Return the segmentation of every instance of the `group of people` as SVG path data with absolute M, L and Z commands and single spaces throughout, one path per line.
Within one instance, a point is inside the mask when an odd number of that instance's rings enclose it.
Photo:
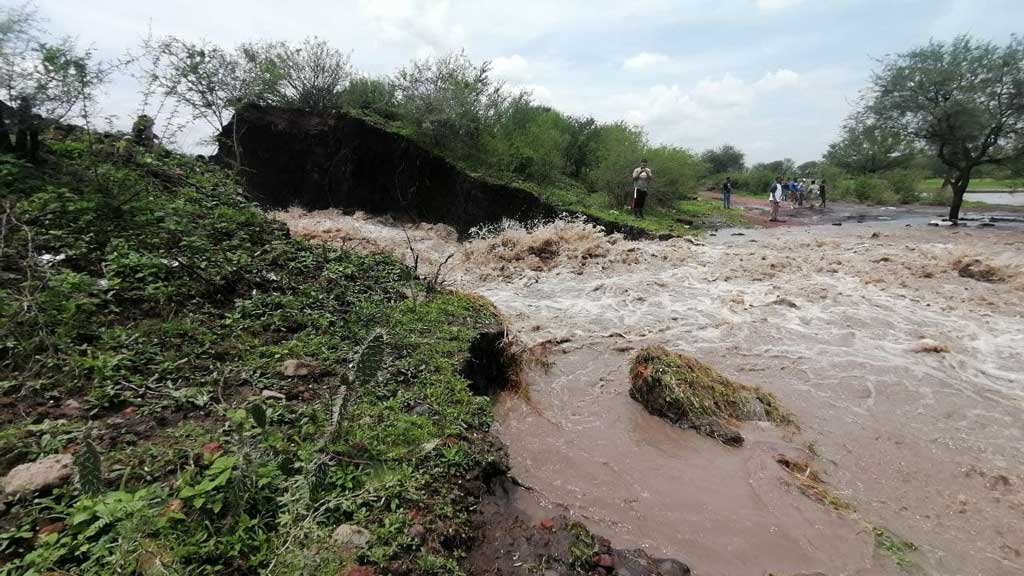
M 817 202 L 823 210 L 826 205 L 826 183 L 822 179 L 820 183 L 812 179 L 808 184 L 806 178 L 798 178 L 785 179 L 778 175 L 769 190 L 769 200 L 771 212 L 770 221 L 778 222 L 778 213 L 783 201 L 789 201 L 793 207 L 804 206 L 805 202 L 810 202 L 812 206 Z M 633 185 L 633 196 L 631 200 L 631 206 L 634 216 L 640 219 L 644 219 L 644 209 L 650 185 L 653 180 L 653 173 L 648 166 L 647 159 L 643 159 L 633 171 L 632 175 Z M 731 209 L 731 199 L 735 186 L 731 177 L 727 177 L 722 186 L 722 199 L 724 208 Z
M 819 183 L 815 180 L 811 180 L 808 186 L 805 179 L 794 178 L 787 180 L 778 175 L 769 188 L 770 221 L 777 222 L 779 210 L 783 201 L 789 201 L 793 207 L 803 206 L 805 201 L 820 202 L 820 206 L 823 210 L 826 205 L 826 195 L 827 187 L 824 179 Z

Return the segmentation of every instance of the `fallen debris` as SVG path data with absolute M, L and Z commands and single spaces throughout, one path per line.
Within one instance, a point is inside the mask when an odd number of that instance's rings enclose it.
M 922 353 L 949 353 L 951 350 L 947 344 L 941 343 L 934 340 L 925 338 L 914 344 L 911 348 L 913 352 Z
M 651 413 L 684 428 L 691 428 L 731 446 L 743 445 L 743 436 L 724 422 L 762 420 L 778 424 L 790 425 L 795 423 L 792 417 L 772 394 L 759 388 L 738 383 L 728 378 L 692 357 L 671 352 L 660 346 L 650 346 L 636 353 L 631 363 L 631 378 L 630 397 L 642 404 Z M 752 411 L 755 402 L 761 408 Z
M 973 258 L 965 261 L 957 260 L 954 264 L 958 269 L 959 276 L 976 280 L 988 283 L 998 283 L 1006 281 L 1006 275 L 1002 269 L 994 265 L 985 262 L 977 258 Z

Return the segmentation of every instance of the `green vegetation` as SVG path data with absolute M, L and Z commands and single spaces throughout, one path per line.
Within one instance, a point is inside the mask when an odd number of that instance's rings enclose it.
M 92 134 L 81 129 L 56 132 L 42 141 L 45 161 L 35 166 L 0 154 L 2 236 L 0 242 L 0 444 L 4 470 L 54 453 L 74 452 L 78 475 L 74 482 L 9 499 L 0 526 L 0 574 L 222 574 L 226 573 L 335 574 L 346 564 L 370 564 L 415 574 L 459 574 L 458 561 L 472 541 L 469 516 L 476 501 L 472 486 L 504 468 L 504 455 L 489 442 L 490 401 L 473 395 L 459 371 L 476 334 L 498 322 L 492 307 L 480 300 L 434 288 L 388 257 L 363 255 L 291 239 L 285 229 L 242 199 L 232 175 L 194 159 L 135 146 L 123 137 Z M 368 529 L 368 545 L 345 556 L 329 542 L 333 530 L 343 523 Z M 284 375 L 281 362 L 296 359 L 312 362 L 307 375 Z
M 1017 190 L 1024 189 L 1024 178 L 972 178 L 967 188 L 967 192 L 978 190 Z M 937 190 L 942 188 L 944 181 L 942 178 L 925 178 L 919 184 L 919 189 L 923 190 Z
M 767 422 L 786 425 L 795 424 L 793 418 L 781 405 L 774 395 L 759 388 L 735 382 L 692 357 L 671 352 L 660 346 L 650 346 L 639 351 L 631 361 L 630 369 L 631 381 L 630 396 L 655 414 L 685 425 L 699 424 L 711 420 L 751 420 L 760 407 Z
M 150 92 L 173 101 L 220 132 L 239 105 L 248 102 L 297 107 L 322 112 L 346 110 L 409 137 L 475 173 L 500 181 L 527 182 L 546 197 L 566 199 L 559 206 L 582 209 L 605 218 L 625 205 L 632 191 L 632 171 L 643 157 L 648 159 L 655 176 L 649 203 L 653 211 L 663 212 L 647 223 L 630 218 L 630 223 L 655 233 L 679 233 L 693 231 L 666 223 L 676 215 L 690 220 L 693 215 L 704 216 L 700 204 L 686 207 L 687 215 L 675 214 L 681 202 L 691 200 L 707 167 L 690 151 L 674 146 L 650 144 L 643 129 L 622 122 L 600 123 L 589 117 L 573 117 L 533 102 L 530 93 L 513 91 L 491 78 L 489 63 L 475 64 L 462 52 L 415 61 L 388 77 L 371 78 L 358 75 L 349 64 L 348 56 L 330 48 L 323 40 L 311 39 L 296 47 L 284 43 L 262 42 L 244 44 L 233 50 L 168 37 L 146 45 Z M 172 131 L 182 125 L 176 118 L 157 115 L 156 121 Z M 713 225 L 716 215 L 710 215 L 705 225 Z
M 890 556 L 901 570 L 909 572 L 916 566 L 915 562 L 910 558 L 910 554 L 918 550 L 917 546 L 908 541 L 904 540 L 887 529 L 879 527 L 871 527 L 872 532 L 876 548 L 884 552 Z
M 1004 46 L 962 35 L 948 42 L 931 41 L 926 45 L 884 59 L 880 70 L 875 73 L 864 105 L 852 118 L 853 124 L 861 124 L 861 118 L 891 137 L 894 142 L 928 150 L 944 167 L 952 185 L 953 196 L 949 214 L 950 220 L 957 220 L 963 197 L 977 168 L 984 166 L 1018 163 L 1024 158 L 1024 36 L 1013 35 Z

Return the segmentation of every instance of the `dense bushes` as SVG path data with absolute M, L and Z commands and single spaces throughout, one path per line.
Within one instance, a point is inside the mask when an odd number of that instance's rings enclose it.
M 68 139 L 46 140 L 48 163 L 34 167 L 0 153 L 1 208 L 5 224 L 0 254 L 0 471 L 49 455 L 76 452 L 77 480 L 40 492 L 6 499 L 0 525 L 0 574 L 340 574 L 353 564 L 374 565 L 381 573 L 460 574 L 458 562 L 472 541 L 470 516 L 478 500 L 471 488 L 504 466 L 503 455 L 487 440 L 490 402 L 473 394 L 459 373 L 474 338 L 497 323 L 492 307 L 480 300 L 426 286 L 397 261 L 300 242 L 241 197 L 230 173 L 192 159 L 77 131 Z M 339 524 L 356 524 L 369 532 L 368 546 L 345 555 L 329 544 L 332 532 Z M 290 377 L 280 369 L 283 360 L 299 358 L 320 366 L 310 377 Z M 364 370 L 363 357 L 376 359 Z

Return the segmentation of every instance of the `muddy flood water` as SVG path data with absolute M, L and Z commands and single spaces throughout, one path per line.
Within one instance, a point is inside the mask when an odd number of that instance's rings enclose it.
M 419 255 L 420 272 L 431 276 L 448 254 L 455 254 L 440 275 L 451 287 L 483 294 L 497 305 L 521 339 L 542 358 L 528 373 L 528 393 L 499 399 L 496 431 L 508 445 L 515 476 L 547 510 L 566 510 L 620 547 L 644 547 L 654 555 L 683 559 L 697 575 L 889 574 L 910 573 L 995 576 L 1024 574 L 1024 231 L 999 227 L 949 229 L 893 222 L 727 231 L 697 241 L 629 242 L 577 222 L 554 222 L 531 232 L 510 224 L 461 243 L 450 228 L 432 225 L 402 226 L 392 221 L 330 211 L 306 213 L 294 211 L 278 214 L 300 236 L 369 251 L 390 251 L 410 262 L 409 243 Z M 653 417 L 629 398 L 627 365 L 634 351 L 650 343 L 695 356 L 736 380 L 771 390 L 797 416 L 800 431 L 783 431 L 766 424 L 743 424 L 746 446 L 731 448 Z M 834 494 L 854 506 L 853 512 L 836 511 L 803 495 L 775 455 L 815 460 Z M 877 543 L 871 527 L 882 527 L 918 548 L 899 555 L 902 567 Z M 982 265 L 988 273 L 969 278 Z

